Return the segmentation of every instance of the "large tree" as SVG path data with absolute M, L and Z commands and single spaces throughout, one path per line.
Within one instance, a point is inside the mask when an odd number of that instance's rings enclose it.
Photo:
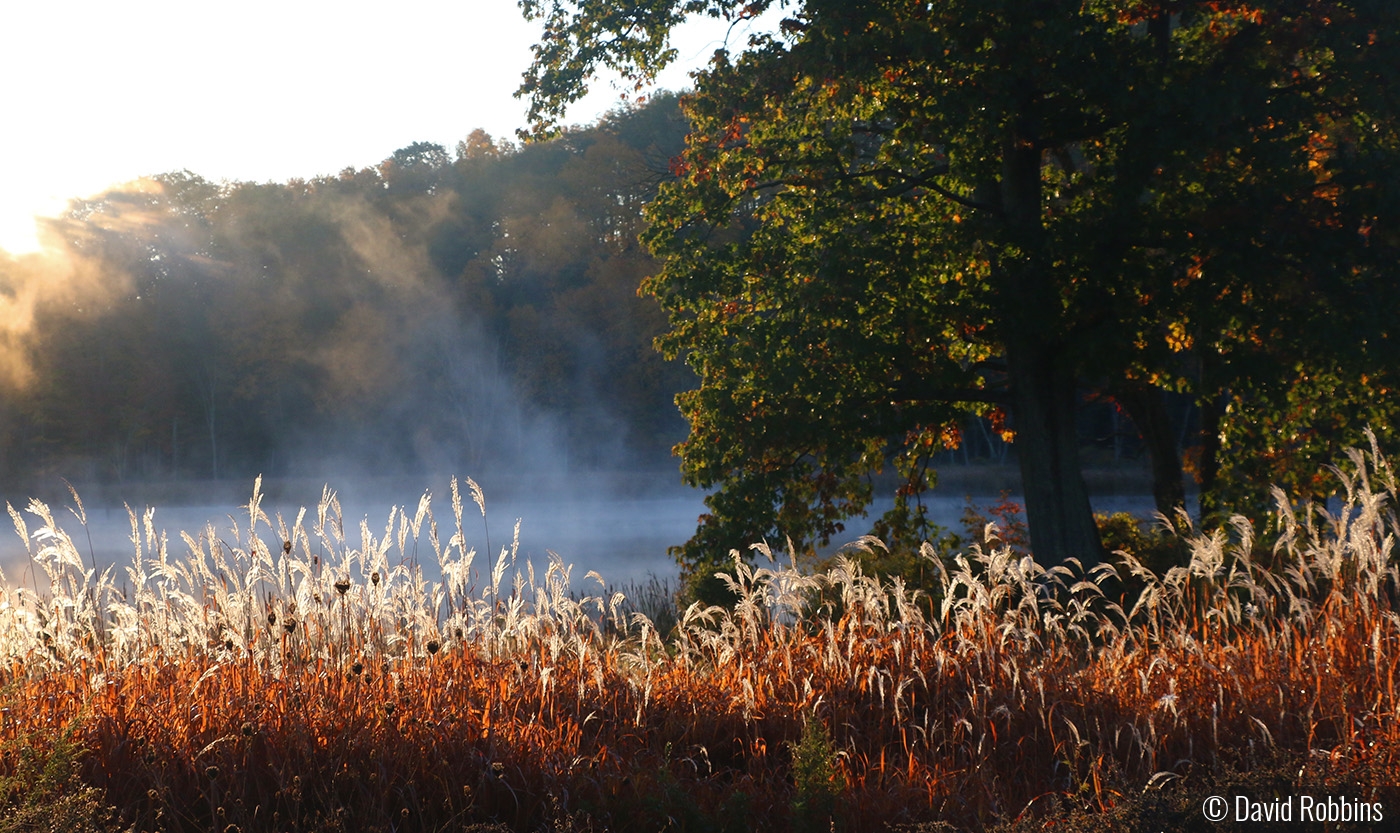
M 663 349 L 689 358 L 702 384 L 679 399 L 692 433 L 680 447 L 685 475 L 694 485 L 720 487 L 687 557 L 785 530 L 823 540 L 870 501 L 869 474 L 892 461 L 907 475 L 905 494 L 923 489 L 926 458 L 967 410 L 1004 415 L 1020 460 L 1033 551 L 1042 562 L 1097 561 L 1101 548 L 1078 458 L 1076 395 L 1087 387 L 1119 400 L 1140 428 L 1152 457 L 1160 506 L 1181 503 L 1181 461 L 1164 412 L 1163 391 L 1185 390 L 1213 408 L 1251 374 L 1340 357 L 1389 325 L 1349 313 L 1346 328 L 1321 313 L 1362 296 L 1389 301 L 1388 261 L 1372 230 L 1394 214 L 1395 100 L 1374 86 L 1395 72 L 1383 49 L 1396 43 L 1398 13 L 1390 3 L 945 0 L 941 2 L 811 0 L 790 5 L 779 35 L 755 38 L 741 55 L 718 51 L 685 103 L 693 127 L 676 176 L 650 210 L 649 243 L 663 264 L 645 285 L 672 314 Z M 765 12 L 772 3 L 719 0 L 634 0 L 624 4 L 525 0 L 521 7 L 545 27 L 523 87 L 538 129 L 546 132 L 600 66 L 645 81 L 668 59 L 668 32 L 689 14 L 736 18 Z

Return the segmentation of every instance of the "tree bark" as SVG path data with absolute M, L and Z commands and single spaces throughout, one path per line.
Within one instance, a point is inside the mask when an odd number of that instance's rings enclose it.
M 1123 408 L 1136 426 L 1148 453 L 1153 479 L 1153 495 L 1157 511 L 1168 518 L 1174 518 L 1177 510 L 1185 507 L 1185 493 L 1180 453 L 1163 392 L 1158 388 L 1144 384 L 1126 384 L 1115 388 L 1112 392 L 1114 398 Z
M 1041 150 L 1028 134 L 1016 129 L 1008 137 L 1002 150 L 1002 176 L 996 194 L 999 219 L 1018 253 L 1012 261 L 992 265 L 1000 285 L 1000 317 L 1011 391 L 1012 411 L 1032 553 L 1038 563 L 1049 568 L 1076 558 L 1086 570 L 1103 561 L 1103 550 L 1080 465 L 1076 419 L 1076 366 L 1064 348 L 1061 294 L 1046 246 L 1042 213 Z
M 1008 344 L 1007 355 L 1011 386 L 1016 451 L 1020 464 L 1032 553 L 1039 564 L 1049 567 L 1062 564 L 1074 557 L 1086 570 L 1102 561 L 1103 549 L 1080 465 L 1076 425 L 1075 378 L 1072 369 L 1063 367 L 1054 350 L 1037 349 L 1044 345 Z
M 1220 512 L 1221 504 L 1218 489 L 1221 408 L 1219 397 L 1204 397 L 1200 403 L 1200 426 L 1201 449 L 1198 475 L 1200 492 L 1199 507 L 1203 527 L 1212 522 Z

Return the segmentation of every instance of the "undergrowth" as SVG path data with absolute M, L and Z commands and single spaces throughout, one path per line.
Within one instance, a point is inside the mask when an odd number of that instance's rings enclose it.
M 760 544 L 755 567 L 736 553 L 723 579 L 738 599 L 733 609 L 692 605 L 665 627 L 619 591 L 578 597 L 568 565 L 520 563 L 515 542 L 478 560 L 455 481 L 443 530 L 426 495 L 413 510 L 394 508 L 380 534 L 362 522 L 352 537 L 329 489 L 311 517 L 268 518 L 256 484 L 242 524 L 181 534 L 178 557 L 150 514 L 131 514 L 133 557 L 122 573 L 85 564 L 73 540 L 42 502 L 10 514 L 45 587 L 34 579 L 0 591 L 0 779 L 12 831 L 51 828 L 192 831 L 563 831 L 900 830 L 1179 829 L 1199 823 L 1199 798 L 1227 783 L 1341 784 L 1354 793 L 1400 782 L 1397 682 L 1400 647 L 1394 475 L 1375 448 L 1349 456 L 1334 513 L 1278 498 L 1278 540 L 1263 549 L 1246 521 L 1199 533 L 1177 518 L 1184 553 L 1175 565 L 1151 570 L 1128 548 L 1093 570 L 1043 566 L 993 538 L 949 559 L 924 549 L 935 592 L 912 589 L 898 576 L 868 575 L 850 553 L 811 575 Z M 466 483 L 484 516 L 481 489 Z

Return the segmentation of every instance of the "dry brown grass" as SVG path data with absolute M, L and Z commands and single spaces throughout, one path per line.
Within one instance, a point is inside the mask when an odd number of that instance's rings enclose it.
M 426 497 L 412 513 L 395 508 L 380 536 L 362 523 L 357 542 L 346 539 L 335 496 L 327 491 L 312 524 L 265 516 L 256 487 L 244 527 L 182 536 L 186 555 L 175 559 L 149 517 L 132 516 L 134 555 L 123 581 L 91 570 L 43 503 L 11 516 L 49 586 L 11 587 L 0 598 L 3 774 L 11 803 L 23 799 L 22 762 L 61 755 L 76 762 L 73 791 L 100 790 L 123 830 L 293 830 L 571 830 L 875 830 L 940 821 L 967 830 L 1072 811 L 1115 825 L 1124 808 L 1151 796 L 1181 796 L 1230 772 L 1308 759 L 1363 787 L 1400 784 L 1397 679 L 1400 649 L 1394 476 L 1375 449 L 1350 457 L 1340 511 L 1295 514 L 1281 498 L 1281 537 L 1262 554 L 1247 525 L 1190 536 L 1191 564 L 1158 576 L 1126 556 L 1088 575 L 1045 569 L 1006 550 L 973 550 L 942 569 L 941 593 L 932 607 L 896 579 L 864 575 L 848 558 L 821 575 L 804 575 L 761 545 L 756 568 L 737 560 L 727 579 L 740 591 L 735 610 L 690 608 L 666 635 L 617 594 L 577 599 L 561 562 L 536 575 L 509 546 L 478 564 L 455 483 L 446 545 Z M 802 615 L 816 592 L 839 600 L 840 617 Z M 441 579 L 426 579 L 418 558 L 427 557 Z M 66 728 L 69 746 L 44 746 Z

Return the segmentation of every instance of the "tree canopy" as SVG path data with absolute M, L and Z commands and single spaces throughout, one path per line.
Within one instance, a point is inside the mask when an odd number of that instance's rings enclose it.
M 1111 398 L 1134 419 L 1151 454 L 1159 506 L 1166 511 L 1183 502 L 1181 450 L 1163 411 L 1166 391 L 1187 393 L 1201 405 L 1200 439 L 1190 463 L 1209 501 L 1221 491 L 1221 473 L 1260 474 L 1243 461 L 1302 450 L 1288 435 L 1304 431 L 1332 444 L 1395 409 L 1373 397 L 1393 360 L 1392 323 L 1376 310 L 1395 309 L 1397 69 L 1389 54 L 1400 35 L 1400 11 L 1388 3 L 1270 2 L 810 2 L 787 5 L 779 34 L 755 37 L 743 51 L 719 50 L 683 102 L 692 128 L 672 182 L 649 209 L 646 241 L 661 263 L 644 285 L 671 314 L 662 350 L 688 359 L 701 384 L 678 399 L 692 432 L 679 449 L 688 482 L 719 489 L 709 500 L 712 513 L 683 554 L 691 563 L 774 534 L 822 542 L 871 501 L 871 475 L 892 464 L 904 475 L 903 497 L 926 489 L 929 452 L 956 443 L 960 415 L 987 414 L 1016 445 L 1034 554 L 1045 563 L 1097 562 L 1101 550 L 1077 451 L 1076 407 L 1084 392 Z M 741 16 L 764 13 L 773 4 L 715 0 L 639 0 L 625 5 L 526 0 L 521 7 L 545 26 L 524 86 L 540 130 L 547 130 L 599 66 L 645 80 L 667 56 L 665 34 L 686 15 Z

